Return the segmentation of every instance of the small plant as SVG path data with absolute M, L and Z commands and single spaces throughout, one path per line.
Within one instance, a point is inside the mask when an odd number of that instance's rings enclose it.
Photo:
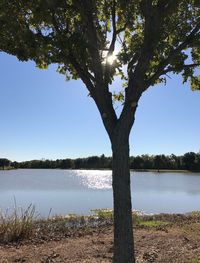
M 113 219 L 113 210 L 109 209 L 95 209 L 90 211 L 92 212 L 92 213 L 100 219 Z
M 154 219 L 156 218 L 151 218 L 141 215 L 137 213 L 133 213 L 133 222 L 135 226 L 153 227 L 158 227 L 167 226 L 173 223 L 165 221 L 159 220 Z
M 27 209 L 17 208 L 15 203 L 15 207 L 12 212 L 6 211 L 6 213 L 1 212 L 0 215 L 0 242 L 4 243 L 22 240 L 22 239 L 29 238 L 33 235 L 34 231 L 34 222 L 36 218 L 35 212 L 35 208 L 32 204 L 28 206 L 28 208 Z
M 200 216 L 200 211 L 198 210 L 194 211 L 192 211 L 191 214 L 195 216 Z
M 153 220 L 151 221 L 145 221 L 141 220 L 139 223 L 139 225 L 149 227 L 159 227 L 166 226 L 170 224 L 170 222 L 158 221 Z
M 140 216 L 137 214 L 132 214 L 133 218 L 133 221 L 134 225 L 139 225 L 140 224 L 142 220 Z
M 196 258 L 195 258 L 192 263 L 200 263 L 200 257 Z

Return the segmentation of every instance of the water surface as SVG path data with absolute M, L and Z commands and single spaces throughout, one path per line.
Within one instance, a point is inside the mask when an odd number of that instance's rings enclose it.
M 20 170 L 0 171 L 0 209 L 13 208 L 15 199 L 18 206 L 25 207 L 31 204 L 35 205 L 37 210 L 41 216 L 47 216 L 51 208 L 53 214 L 66 214 L 71 213 L 84 214 L 88 214 L 91 209 L 102 208 L 112 208 L 112 184 L 111 171 L 103 170 L 69 170 L 35 169 L 18 169 Z M 169 213 L 183 213 L 195 210 L 200 210 L 200 174 L 190 173 L 164 173 L 142 172 L 131 172 L 132 205 L 134 209 L 141 210 L 147 213 L 158 213 L 162 212 Z

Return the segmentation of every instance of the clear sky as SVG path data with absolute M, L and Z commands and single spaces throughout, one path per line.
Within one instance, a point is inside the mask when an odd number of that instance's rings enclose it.
M 111 155 L 110 145 L 109 140 L 103 126 L 97 109 L 92 99 L 88 97 L 88 93 L 81 81 L 74 81 L 66 82 L 64 77 L 56 72 L 56 67 L 52 66 L 47 70 L 41 70 L 35 67 L 34 62 L 20 62 L 14 57 L 0 52 L 0 157 L 5 157 L 16 161 L 46 158 L 45 159 L 69 158 L 84 157 L 92 155 L 100 155 L 104 153 L 107 156 Z M 173 76 L 168 79 L 167 85 L 158 85 L 149 89 L 141 98 L 137 112 L 136 119 L 130 138 L 130 147 L 131 155 L 152 154 L 182 154 L 189 151 L 199 152 L 200 148 L 200 124 L 199 120 L 200 112 L 200 91 L 192 92 L 188 84 L 182 85 L 180 76 Z

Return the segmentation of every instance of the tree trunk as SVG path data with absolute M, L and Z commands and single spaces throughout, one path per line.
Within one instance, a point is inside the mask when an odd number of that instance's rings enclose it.
M 120 134 L 115 135 L 112 141 L 113 161 L 113 183 L 112 181 L 113 187 L 114 213 L 114 252 L 113 263 L 135 263 L 134 250 L 133 230 L 132 219 L 132 212 L 131 197 L 130 180 L 129 157 L 129 141 L 128 136 L 124 136 L 123 129 Z

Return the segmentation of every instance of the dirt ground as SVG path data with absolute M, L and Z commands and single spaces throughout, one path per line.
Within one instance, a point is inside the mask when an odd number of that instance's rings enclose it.
M 100 262 L 105 263 L 112 262 L 113 230 L 112 225 L 103 225 L 105 226 L 98 227 L 85 231 L 78 229 L 71 235 L 54 234 L 53 236 L 48 232 L 41 234 L 40 238 L 34 238 L 23 242 L 3 244 L 0 245 L 0 263 L 16 262 L 35 263 L 59 263 L 77 262 L 86 263 L 96 263 Z M 200 220 L 194 220 L 187 219 L 179 221 L 166 226 L 142 226 L 142 225 L 134 227 L 135 237 L 135 246 L 137 263 L 150 262 L 171 263 L 175 262 L 180 263 L 185 263 L 189 262 L 194 263 L 200 263 Z M 46 234 L 47 238 L 46 238 L 41 236 Z

